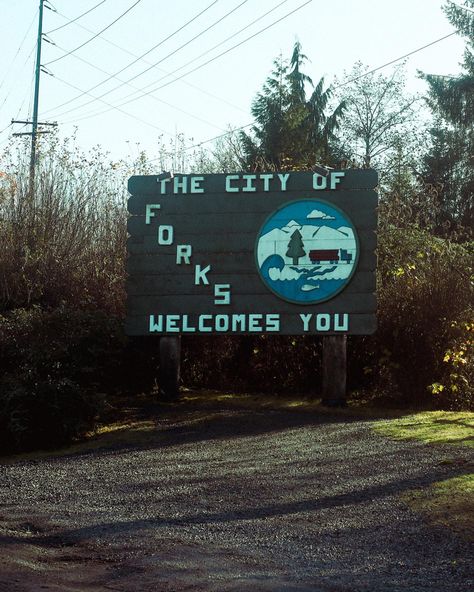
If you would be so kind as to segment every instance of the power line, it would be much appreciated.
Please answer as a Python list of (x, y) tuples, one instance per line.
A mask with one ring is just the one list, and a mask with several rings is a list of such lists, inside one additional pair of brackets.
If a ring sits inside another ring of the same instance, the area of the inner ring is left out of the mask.
[[(112, 89), (103, 93), (95, 98), (99, 99), (111, 93), (146, 73), (156, 66), (175, 54), (217, 25), (243, 5), (249, 1), (247, 0), (243, 0), (239, 4), (195, 36), (157, 62), (131, 78), (123, 82)], [(61, 117), (70, 112), (94, 102), (95, 99), (87, 102), (78, 107), (74, 107), (65, 112), (60, 115)], [(111, 78), (116, 77), (113, 74)]]
[[(59, 30), (75, 22), (91, 12), (107, 1), (108, 0), (103, 0), (85, 12), (76, 17), (77, 18), (72, 19), (60, 26), (47, 32), (46, 35), (50, 35), (50, 34)], [(59, 11), (58, 14), (60, 14)]]
[[(98, 99), (102, 102), (112, 108), (117, 110), (122, 113), (144, 124), (154, 128), (163, 133), (171, 137), (174, 137), (174, 135), (159, 127), (128, 112), (123, 110), (119, 107), (115, 107), (109, 103), (108, 103), (102, 99)], [(80, 89), (74, 85), (56, 76), (54, 76), (55, 79), (68, 86), (78, 91), (85, 92)]]
[[(179, 76), (174, 78), (168, 82), (145, 93), (139, 97), (127, 100), (119, 105), (121, 107), (136, 100), (137, 98), (141, 98), (147, 96), (156, 91), (177, 81), (207, 65), (240, 46), (254, 38), (290, 16), (299, 10), (312, 2), (312, 0), (308, 0), (296, 8), (252, 35), (251, 35), (242, 41), (236, 44), (210, 59), (206, 62)], [(60, 114), (59, 118), (76, 109), (71, 109)], [(108, 93), (105, 93), (96, 98), (100, 99)], [(82, 105), (83, 108), (87, 104), (94, 102), (90, 101)], [(80, 121), (87, 118), (86, 116), (75, 121)], [(97, 115), (101, 115), (102, 113), (106, 113), (107, 110), (96, 114)]]
[(2, 87), (4, 83), (10, 72), (11, 68), (16, 60), (25, 42), (26, 38), (30, 31), (33, 25), (36, 20), (37, 14), (38, 11), (35, 11), (35, 13), (31, 22), (27, 29), (23, 38), (12, 60), (12, 61), (8, 67), (6, 72), (5, 75), (0, 83), (0, 88)]
[[(290, 16), (313, 1), (311, 0), (307, 0), (306, 2), (270, 24), (238, 43), (217, 55), (200, 65), (185, 73), (178, 77), (174, 78), (170, 81), (145, 93), (139, 97), (130, 99), (119, 104), (120, 107), (157, 91), (173, 83), (205, 66), (247, 42)], [(100, 115), (108, 111), (106, 110), (96, 114), (96, 115)], [(73, 110), (71, 110), (59, 115), (59, 117)], [(75, 121), (79, 121), (88, 117), (83, 117)]]
[(425, 45), (410, 52), (402, 56), (384, 64), (371, 70), (345, 82), (333, 87), (333, 90), (340, 88), (346, 85), (354, 82), (377, 71), (402, 60), (429, 47), (454, 35), (458, 33), (458, 31), (455, 31), (438, 39)]
[[(195, 58), (178, 68), (175, 72), (182, 69), (195, 61), (204, 55), (215, 49), (239, 34), (278, 8), (287, 2), (289, 0), (284, 0), (270, 10), (266, 12), (246, 25), (211, 48), (207, 50)], [(135, 91), (124, 97), (121, 100), (130, 98), (138, 93), (141, 95), (132, 100), (137, 100), (142, 97), (149, 96), (155, 99), (156, 97), (150, 93), (145, 93), (143, 92), (158, 81), (155, 81), (139, 89), (135, 87)], [(78, 121), (107, 112), (109, 110), (102, 110), (98, 112), (87, 113), (80, 117)], [(59, 115), (61, 117), (66, 114), (79, 108), (78, 107), (69, 110)], [(158, 82), (172, 75), (171, 73), (165, 73), (166, 75), (159, 79)], [(91, 101), (82, 105), (82, 107), (92, 102)], [(156, 63), (151, 66), (156, 68)], [(125, 82), (124, 84), (129, 84)]]
[[(133, 101), (149, 95), (154, 99), (153, 91), (148, 92), (144, 92), (146, 89), (160, 81), (165, 79), (186, 67), (223, 44), (235, 37), (269, 14), (277, 9), (289, 0), (284, 0), (251, 22), (209, 49), (194, 58), (190, 61), (174, 70), (173, 74), (168, 73), (157, 81), (151, 83), (122, 98), (122, 100), (132, 97), (140, 92), (140, 96), (135, 97)], [(101, 111), (97, 113), (86, 114), (86, 117), (93, 116), (107, 112), (105, 111)], [(72, 109), (59, 115), (62, 116), (74, 110)], [(80, 121), (85, 118), (85, 117), (81, 117)], [(84, 106), (88, 103), (81, 105)]]
[[(106, 38), (107, 37), (100, 36), (101, 39), (110, 45), (135, 58), (137, 58), (142, 61), (147, 65), (151, 65), (161, 72), (167, 75), (171, 74), (165, 70), (158, 68), (153, 64), (146, 60), (141, 58), (123, 46), (116, 43)], [(225, 103), (234, 108), (243, 112), (245, 111), (236, 105), (227, 100), (212, 93), (198, 86), (187, 81), (183, 81), (183, 83), (195, 89), (204, 94), (224, 103)], [(92, 30), (80, 24), (76, 23), (76, 27), (77, 26), (81, 28), (90, 33), (95, 33)], [(57, 12), (58, 15), (64, 18), (68, 19), (69, 18), (60, 12)]]
[[(334, 90), (358, 80), (386, 67), (402, 60), (437, 43), (438, 43), (456, 34), (457, 31), (444, 36), (393, 60), (375, 68), (341, 84), (332, 88)], [(250, 123), (215, 137), (205, 140), (187, 148), (184, 150), (189, 150), (223, 137), (244, 129), (255, 124), (255, 121)]]
[[(183, 109), (175, 105), (161, 99), (152, 95), (151, 98), (165, 105), (183, 113), (188, 116), (217, 129), (222, 130), (222, 128)], [(79, 56), (74, 55), (75, 58), (93, 68), (105, 74), (110, 74), (98, 66)], [(136, 90), (140, 90), (128, 83), (124, 83)], [(65, 51), (59, 45), (58, 47), (60, 50)], [(116, 76), (115, 78), (120, 81)], [(110, 109), (106, 110), (109, 111)]]
[(85, 94), (86, 94), (104, 84), (130, 67), (164, 43), (182, 30), (187, 26), (193, 22), (218, 2), (220, 0), (214, 0), (213, 2), (184, 24), (146, 52), (115, 73), (114, 75), (107, 78), (85, 91), (63, 103), (48, 110), (45, 113), (58, 109), (76, 100)]
[(83, 43), (62, 56), (59, 57), (44, 64), (45, 67), (60, 60), (75, 52), (91, 42), (95, 39), (102, 33), (111, 27), (120, 20), (128, 13), (138, 4), (143, 0), (135, 0), (137, 1), (118, 17), (98, 33)]

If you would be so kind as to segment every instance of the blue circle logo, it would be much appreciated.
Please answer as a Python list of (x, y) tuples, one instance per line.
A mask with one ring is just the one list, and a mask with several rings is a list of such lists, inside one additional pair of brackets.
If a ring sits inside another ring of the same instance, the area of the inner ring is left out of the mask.
[(281, 207), (268, 218), (261, 229), (257, 239), (255, 252), (257, 264), (261, 278), (268, 288), (279, 297), (290, 302), (304, 304), (313, 304), (329, 300), (341, 291), (349, 282), (357, 266), (359, 250), (357, 234), (353, 224), (346, 214), (332, 204), (319, 200), (310, 199), (292, 202)]

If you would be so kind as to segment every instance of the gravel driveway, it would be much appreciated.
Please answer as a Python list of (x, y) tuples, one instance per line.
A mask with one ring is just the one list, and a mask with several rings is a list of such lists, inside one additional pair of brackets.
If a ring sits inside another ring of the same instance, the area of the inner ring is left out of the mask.
[(442, 463), (455, 455), (468, 458), (470, 450), (389, 440), (373, 433), (368, 420), (346, 416), (283, 410), (226, 409), (222, 407), (213, 409), (185, 408), (180, 415), (163, 416), (156, 429), (140, 436), (136, 443), (4, 465), (0, 469), (0, 591), (10, 592), (47, 590), (54, 591), (155, 591), (316, 592), (409, 591), (452, 592), (472, 590), (473, 545), (446, 530), (431, 526), (400, 501), (399, 494), (463, 473), (462, 466)]

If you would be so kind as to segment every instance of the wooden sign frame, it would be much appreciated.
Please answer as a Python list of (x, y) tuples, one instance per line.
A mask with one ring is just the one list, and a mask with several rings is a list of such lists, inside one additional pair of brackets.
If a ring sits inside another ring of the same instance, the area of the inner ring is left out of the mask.
[(338, 335), (371, 334), (376, 330), (376, 278), (377, 173), (372, 170), (350, 170), (330, 171), (327, 177), (312, 172), (244, 173), (210, 175), (134, 176), (129, 179), (128, 263), (126, 331), (128, 335), (149, 335), (164, 336), (224, 334)]

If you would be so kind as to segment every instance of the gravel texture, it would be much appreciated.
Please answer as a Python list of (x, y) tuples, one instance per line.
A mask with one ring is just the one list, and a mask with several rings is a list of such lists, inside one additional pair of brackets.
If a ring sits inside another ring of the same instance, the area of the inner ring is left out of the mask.
[(137, 443), (3, 465), (0, 470), (0, 591), (11, 592), (47, 590), (66, 592), (127, 591), (344, 592), (450, 592), (474, 590), (472, 566), (473, 544), (447, 530), (432, 526), (402, 502), (399, 495), (466, 472), (466, 465), (443, 463), (454, 455), (469, 460), (470, 449), (425, 445), (419, 442), (390, 440), (374, 433), (369, 420), (345, 416), (284, 410), (220, 409), (184, 408), (180, 415), (162, 417), (153, 431), (137, 439)]

